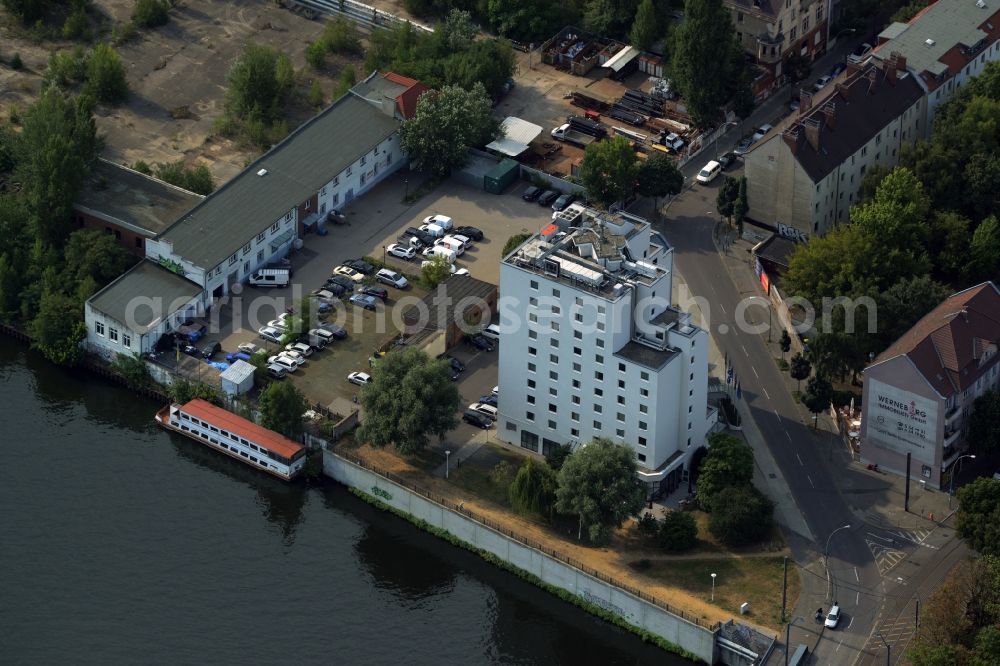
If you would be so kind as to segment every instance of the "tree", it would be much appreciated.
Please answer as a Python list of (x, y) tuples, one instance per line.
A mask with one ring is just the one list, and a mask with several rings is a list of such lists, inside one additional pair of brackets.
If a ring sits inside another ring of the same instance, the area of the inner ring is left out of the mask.
[(446, 86), (440, 90), (426, 92), (418, 98), (415, 116), (403, 122), (401, 130), (402, 147), (410, 156), (416, 169), (428, 170), (439, 176), (444, 176), (465, 163), (469, 147), (482, 145), (500, 134), (499, 124), (492, 116), (490, 101), (482, 84), (476, 83), (470, 92), (456, 86)]
[(731, 176), (725, 176), (724, 180), (718, 192), (716, 202), (718, 213), (728, 221), (732, 218), (734, 213), (735, 203), (739, 193), (739, 180)]
[(132, 16), (132, 20), (139, 26), (145, 28), (151, 28), (165, 25), (169, 19), (169, 10), (171, 6), (170, 0), (137, 0)]
[[(639, 165), (637, 176), (637, 191), (640, 195), (654, 198), (654, 210), (658, 210), (658, 198), (679, 194), (683, 188), (684, 176), (678, 169), (674, 160), (661, 152), (655, 152)], [(651, 0), (644, 0), (645, 4)]]
[(445, 42), (446, 48), (452, 51), (461, 51), (470, 47), (479, 31), (478, 26), (474, 23), (470, 12), (452, 7), (445, 18), (444, 24), (438, 28), (439, 38)]
[(753, 451), (745, 442), (728, 433), (719, 432), (710, 434), (708, 438), (709, 447), (699, 470), (697, 492), (699, 504), (707, 511), (713, 511), (715, 497), (725, 488), (731, 486), (740, 486), (750, 484), (753, 476)]
[(592, 143), (586, 147), (580, 170), (580, 178), (590, 197), (605, 207), (624, 199), (635, 191), (638, 172), (637, 158), (628, 140), (620, 135), (605, 140)]
[(982, 554), (991, 555), (1000, 554), (1000, 481), (986, 477), (982, 477), (958, 489), (957, 494), (960, 507), (957, 514), (956, 530), (961, 537), (966, 540), (968, 546)]
[(308, 96), (310, 105), (317, 110), (321, 109), (325, 104), (325, 99), (322, 87), (318, 79), (314, 79), (310, 85), (309, 95)]
[(850, 296), (866, 292), (868, 288), (881, 289), (895, 283), (902, 277), (911, 277), (911, 274), (901, 275), (883, 259), (875, 239), (859, 225), (844, 224), (836, 227), (824, 237), (811, 239), (806, 243), (798, 244), (789, 259), (789, 267), (784, 276), (787, 292), (807, 300), (814, 308), (819, 309), (824, 298), (834, 298), (840, 296)]
[(904, 167), (897, 167), (885, 177), (876, 189), (874, 199), (851, 209), (851, 218), (854, 223), (877, 241), (883, 262), (888, 266), (893, 266), (898, 277), (919, 275), (928, 272), (930, 265), (926, 250), (928, 223), (931, 199), (924, 191), (923, 185), (912, 171)]
[(261, 393), (259, 401), (260, 408), (261, 426), (280, 433), (288, 437), (297, 439), (303, 431), (303, 415), (307, 408), (307, 404), (304, 396), (301, 391), (290, 382), (271, 382)]
[(967, 440), (975, 451), (982, 454), (996, 452), (1000, 447), (1000, 394), (995, 390), (990, 390), (975, 399), (972, 413), (969, 418)]
[(782, 360), (784, 360), (784, 354), (790, 351), (792, 341), (788, 332), (787, 329), (783, 329), (779, 344), (782, 355)]
[(82, 304), (76, 299), (55, 289), (47, 288), (42, 291), (37, 314), (30, 323), (28, 329), (33, 339), (32, 346), (42, 352), (45, 357), (58, 365), (74, 366), (82, 359), (83, 351), (80, 345), (86, 335), (86, 328), (83, 319)]
[(759, 541), (768, 535), (772, 529), (774, 504), (752, 485), (747, 484), (740, 486), (732, 486), (722, 489), (713, 500), (713, 510), (709, 520), (709, 531), (725, 544), (732, 547), (745, 545)]
[(862, 204), (873, 199), (879, 186), (886, 177), (892, 172), (893, 168), (889, 165), (877, 163), (869, 166), (862, 179), (859, 191), (859, 200)]
[(499, 35), (527, 42), (549, 36), (561, 25), (566, 24), (562, 21), (563, 11), (559, 3), (543, 2), (536, 0), (487, 0), (486, 14), (489, 21)]
[(135, 259), (112, 235), (93, 229), (81, 229), (71, 233), (64, 249), (65, 262), (63, 271), (65, 284), (74, 285), (88, 278), (92, 279), (96, 285), (102, 287), (122, 274), (135, 263)]
[(904, 334), (925, 315), (938, 305), (950, 295), (952, 290), (925, 275), (901, 280), (876, 296), (879, 331), (879, 339), (881, 347), (887, 347)]
[(627, 446), (617, 444), (606, 438), (595, 438), (592, 442), (577, 451), (566, 460), (558, 473), (558, 483), (556, 509), (562, 513), (578, 514), (578, 539), (582, 539), (586, 527), (587, 540), (593, 543), (601, 543), (606, 541), (612, 529), (620, 526), (625, 519), (638, 513), (645, 504), (645, 491), (637, 482), (635, 477), (637, 469), (635, 452)]
[(1000, 271), (1000, 225), (995, 215), (991, 215), (982, 221), (973, 233), (968, 257), (967, 274), (970, 280), (974, 282), (996, 279)]
[(660, 33), (657, 14), (652, 0), (642, 0), (636, 12), (629, 37), (631, 44), (641, 50), (645, 51), (649, 49), (657, 39)]
[(130, 388), (139, 389), (147, 387), (153, 384), (153, 380), (145, 363), (138, 355), (130, 353), (117, 353), (112, 363), (112, 367), (123, 377)]
[(557, 472), (561, 469), (566, 460), (570, 457), (573, 451), (572, 446), (568, 444), (558, 444), (551, 447), (548, 453), (545, 454), (546, 464)]
[(801, 381), (809, 377), (812, 370), (811, 364), (805, 356), (801, 352), (795, 354), (792, 358), (790, 364), (790, 376), (797, 381), (797, 390), (801, 390)]
[(319, 41), (328, 51), (335, 53), (358, 54), (363, 52), (357, 25), (343, 16), (338, 16), (326, 22), (323, 33)]
[(660, 523), (659, 530), (657, 535), (659, 544), (664, 550), (672, 552), (679, 552), (688, 550), (696, 546), (698, 530), (693, 514), (681, 511), (668, 511)]
[(341, 72), (337, 87), (332, 98), (337, 99), (348, 93), (347, 92), (356, 84), (356, 71), (354, 67), (350, 65), (345, 65)]
[(452, 267), (446, 258), (440, 255), (435, 255), (422, 267), (421, 271), (423, 279), (430, 289), (434, 288), (439, 284), (447, 280), (451, 273)]
[(290, 64), (286, 56), (267, 46), (248, 43), (230, 70), (226, 98), (226, 110), (232, 117), (246, 121), (259, 121), (268, 123), (280, 119), (282, 106), (291, 83), (287, 73)]
[(833, 395), (833, 389), (831, 383), (824, 376), (816, 375), (809, 380), (803, 402), (812, 414), (814, 414), (814, 429), (816, 426), (816, 420), (815, 416), (829, 407), (831, 403)]
[(215, 183), (210, 171), (206, 165), (199, 164), (192, 168), (188, 168), (183, 159), (170, 163), (158, 163), (155, 168), (155, 174), (157, 178), (197, 194), (208, 195), (215, 189)]
[(52, 8), (55, 0), (3, 0), (3, 6), (13, 15), (19, 18), (24, 25), (30, 25), (44, 18)]
[(124, 101), (128, 95), (128, 85), (125, 74), (125, 69), (119, 54), (110, 46), (102, 42), (93, 47), (87, 59), (86, 89), (97, 101), (107, 104), (116, 105)]
[(462, 403), (458, 391), (451, 379), (450, 367), (444, 359), (432, 359), (420, 350), (409, 348), (403, 351), (388, 353), (373, 370), (373, 383), (361, 388), (361, 402), (366, 417), (358, 431), (358, 439), (377, 447), (392, 445), (403, 454), (411, 454), (423, 449), (427, 443), (429, 434), (442, 437), (458, 423), (456, 413)]
[(481, 83), (492, 100), (498, 99), (502, 93), (503, 87), (516, 69), (516, 60), (512, 49), (507, 42), (488, 40), (480, 40), (471, 44), (468, 48), (448, 56), (444, 62), (447, 84), (456, 85), (466, 90), (472, 90), (477, 83)]
[(518, 247), (531, 237), (531, 234), (523, 233), (525, 234), (516, 234), (511, 236), (506, 242), (501, 253), (501, 257), (505, 257), (515, 250)]
[(512, 508), (520, 514), (535, 513), (545, 517), (549, 516), (555, 500), (555, 494), (558, 483), (555, 471), (546, 464), (539, 463), (530, 458), (523, 463), (508, 490), (508, 497)]
[(747, 194), (747, 178), (744, 176), (738, 180), (738, 187), (737, 196), (733, 203), (733, 215), (740, 233), (742, 235), (743, 227), (743, 221), (749, 209)]
[(326, 56), (328, 51), (327, 46), (323, 41), (318, 40), (308, 44), (305, 51), (305, 57), (308, 64), (315, 70), (322, 70), (326, 65)]
[(686, 0), (684, 6), (684, 21), (680, 23), (675, 33), (670, 70), (674, 81), (685, 102), (689, 113), (698, 126), (705, 127), (713, 123), (719, 114), (719, 109), (728, 99), (732, 91), (730, 87), (738, 61), (733, 55), (738, 52), (732, 18), (721, 0)]

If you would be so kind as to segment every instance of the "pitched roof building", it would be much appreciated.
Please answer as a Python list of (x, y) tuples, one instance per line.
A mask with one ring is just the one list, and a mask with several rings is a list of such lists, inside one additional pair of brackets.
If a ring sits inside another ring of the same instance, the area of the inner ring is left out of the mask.
[(937, 486), (941, 474), (965, 449), (964, 435), (975, 398), (998, 385), (997, 350), (1000, 343), (1000, 291), (993, 282), (987, 282), (952, 295), (924, 317), (879, 356), (864, 372), (864, 388), (862, 412), (862, 459), (891, 471), (904, 472), (907, 452), (921, 466), (911, 471)]
[(847, 221), (850, 207), (856, 203), (862, 180), (867, 169), (876, 164), (893, 166), (898, 160), (899, 149), (923, 137), (926, 129), (923, 91), (906, 68), (906, 60), (898, 56), (888, 62), (861, 67), (850, 66), (845, 80), (835, 84), (825, 96), (813, 96), (803, 91), (801, 99), (801, 115), (791, 118), (765, 141), (752, 148), (745, 158), (750, 219), (765, 226), (776, 228), (782, 235), (803, 240), (814, 234), (822, 235), (836, 224)]

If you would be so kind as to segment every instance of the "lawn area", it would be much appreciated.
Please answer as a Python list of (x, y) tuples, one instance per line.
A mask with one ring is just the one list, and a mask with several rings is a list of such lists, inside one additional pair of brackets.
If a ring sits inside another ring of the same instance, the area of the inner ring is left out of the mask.
[(524, 461), (524, 457), (501, 446), (486, 443), (469, 462), (464, 463), (461, 467), (451, 470), (450, 479), (453, 484), (479, 497), (505, 507), (509, 507), (507, 490)]
[[(652, 561), (649, 567), (641, 570), (642, 574), (689, 593), (694, 596), (734, 614), (738, 616), (740, 603), (749, 602), (749, 617), (759, 624), (780, 629), (780, 622), (783, 558), (779, 557), (762, 557), (660, 560)], [(787, 608), (793, 608), (800, 590), (800, 578), (794, 562), (789, 561)], [(712, 573), (716, 574), (714, 601), (712, 601)]]

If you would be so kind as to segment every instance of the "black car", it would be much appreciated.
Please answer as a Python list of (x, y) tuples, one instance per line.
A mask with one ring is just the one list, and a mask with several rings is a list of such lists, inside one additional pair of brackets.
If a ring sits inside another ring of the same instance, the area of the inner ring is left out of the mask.
[(416, 238), (422, 243), (424, 247), (428, 247), (434, 244), (435, 238), (426, 232), (414, 227), (408, 227), (404, 232), (405, 234)]
[(524, 201), (531, 202), (537, 200), (543, 191), (541, 188), (534, 186), (529, 186), (522, 194), (522, 198)]
[(319, 351), (325, 348), (328, 344), (326, 340), (318, 336), (312, 335), (308, 333), (304, 333), (299, 335), (295, 342), (297, 342), (309, 345), (314, 351)]
[(359, 289), (359, 293), (375, 297), (385, 301), (388, 297), (388, 291), (381, 287), (365, 285)]
[(462, 419), (467, 423), (483, 429), (489, 429), (492, 425), (492, 420), (486, 416), (477, 412), (468, 409), (463, 415)]
[(419, 251), (425, 247), (422, 241), (417, 236), (403, 235), (397, 238), (397, 243), (405, 247), (413, 247), (414, 249)]
[(221, 351), (221, 344), (218, 342), (210, 342), (203, 345), (202, 350), (202, 354), (203, 358), (208, 359), (212, 359), (217, 353)]
[(551, 206), (554, 202), (561, 194), (557, 191), (548, 190), (538, 197), (537, 202), (540, 206)]
[(332, 323), (322, 323), (318, 327), (329, 331), (336, 339), (345, 339), (348, 335), (347, 331), (342, 327)]
[(571, 194), (562, 194), (552, 203), (551, 207), (553, 211), (558, 212), (562, 211), (575, 201), (575, 196)]
[(491, 395), (481, 396), (478, 401), (479, 403), (489, 405), (494, 407), (498, 407), (498, 403), (497, 396), (490, 394)]
[(188, 344), (182, 347), (182, 352), (187, 355), (195, 357), (201, 357), (202, 353), (200, 349), (193, 345)]
[(482, 230), (471, 226), (460, 226), (453, 229), (452, 233), (455, 234), (464, 236), (474, 241), (481, 241), (484, 237)]
[(475, 348), (486, 351), (493, 351), (494, 347), (493, 343), (487, 338), (479, 334), (466, 336), (466, 341)]
[(355, 284), (350, 278), (342, 275), (334, 275), (327, 278), (326, 284), (328, 289), (332, 285), (337, 285), (343, 288), (347, 292), (353, 291)]
[(365, 275), (369, 275), (375, 270), (372, 265), (360, 259), (350, 259), (342, 262), (342, 265), (347, 266)]
[(340, 296), (349, 290), (344, 285), (339, 282), (336, 282), (329, 278), (328, 278), (322, 288), (331, 292), (335, 296)]
[(734, 152), (730, 152), (725, 154), (718, 158), (718, 162), (720, 163), (722, 169), (726, 169), (733, 165), (737, 160), (737, 156)]
[(448, 356), (444, 358), (446, 358), (450, 364), (452, 370), (459, 373), (465, 371), (465, 365), (458, 359), (454, 357)]

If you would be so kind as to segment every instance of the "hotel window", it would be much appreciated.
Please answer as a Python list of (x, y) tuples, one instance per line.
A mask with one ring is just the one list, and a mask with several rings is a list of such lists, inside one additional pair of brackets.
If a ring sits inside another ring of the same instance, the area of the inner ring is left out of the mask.
[(109, 328), (109, 339), (116, 342), (118, 341), (118, 333), (117, 329), (113, 328)]
[(552, 396), (558, 396), (558, 390), (554, 387), (550, 387), (549, 390), (549, 394)]
[(574, 339), (581, 340), (582, 340), (582, 332), (579, 330), (574, 330)]
[(639, 412), (643, 414), (647, 414), (648, 409), (646, 405), (640, 405), (639, 408)]
[(623, 422), (625, 421), (625, 417), (624, 413), (618, 412), (620, 413), (617, 413), (616, 417), (619, 422)]
[(579, 437), (579, 430), (577, 429), (571, 429), (571, 436), (575, 438)]
[(532, 388), (532, 389), (536, 387), (536, 383), (534, 379), (529, 379), (528, 378), (527, 383), (528, 388)]
[(560, 329), (559, 324), (556, 322), (551, 322), (551, 328), (554, 332), (558, 332)]
[(573, 371), (578, 373), (581, 372), (582, 368), (581, 364), (579, 363), (574, 362), (572, 366), (573, 370)]
[(603, 381), (603, 373), (598, 371), (595, 371), (595, 379), (599, 381)]
[(271, 227), (270, 229), (271, 233), (274, 233), (278, 231), (280, 227), (280, 220), (279, 222), (275, 222)]
[(557, 413), (557, 405), (553, 403), (549, 403), (548, 406), (548, 411), (551, 413)]
[(596, 430), (600, 430), (602, 427), (600, 421), (596, 420), (594, 421), (593, 422), (593, 428)]
[(581, 348), (577, 347), (574, 347), (573, 352), (573, 354), (577, 356), (581, 356), (582, 352)]
[(552, 293), (553, 296), (558, 298), (560, 296), (560, 292), (558, 289), (554, 289), (553, 288)]
[(537, 331), (533, 330), (528, 330), (528, 335), (529, 339), (537, 339)]
[(577, 395), (573, 395), (571, 400), (573, 404), (579, 405), (580, 403), (580, 397)]
[(528, 411), (526, 413), (526, 419), (529, 421), (533, 422), (535, 417), (534, 412)]
[(640, 379), (644, 381), (648, 381), (649, 379), (649, 373), (644, 371), (640, 373)]
[(593, 411), (598, 414), (602, 413), (603, 409), (602, 405), (598, 404), (599, 403), (594, 403), (593, 407)]
[(577, 305), (582, 305), (583, 303), (582, 298), (578, 297), (574, 297), (574, 303)]
[(251, 249), (251, 243), (248, 242), (244, 247), (243, 250), (243, 254), (246, 255), (250, 253)]
[(532, 347), (528, 347), (528, 354), (532, 356), (535, 356), (537, 352), (536, 348)]
[(639, 446), (641, 446), (645, 447), (647, 445), (647, 441), (645, 437), (640, 437), (639, 436), (638, 441)]
[(624, 429), (616, 429), (616, 436), (620, 438), (624, 438), (625, 434), (625, 433)]
[(536, 372), (536, 367), (534, 363), (528, 363), (528, 371), (533, 373)]
[(534, 396), (529, 394), (526, 398), (527, 398), (527, 403), (532, 405), (535, 404), (535, 398)]
[(619, 371), (622, 372), (626, 372), (626, 367), (624, 363), (619, 363), (618, 366)]
[(538, 450), (538, 437), (536, 434), (521, 430), (521, 447), (537, 452)]
[(595, 388), (594, 393), (595, 397), (602, 397), (603, 395), (603, 389), (597, 388)]
[(533, 297), (529, 297), (529, 305), (535, 307), (537, 307), (538, 301), (537, 303), (537, 298), (532, 296)]
[(131, 338), (130, 334), (127, 334), (123, 333), (122, 338), (122, 342), (123, 346), (128, 347), (132, 346), (131, 345)]
[(597, 330), (602, 331), (602, 332), (606, 329), (604, 323), (599, 321), (596, 326)]
[(101, 322), (95, 322), (95, 333), (104, 337), (105, 333), (105, 325)]
[(640, 430), (647, 430), (647, 423), (642, 421), (639, 421), (638, 425)]
[(597, 311), (599, 315), (603, 315), (607, 312), (604, 305), (598, 305), (597, 307)]
[(551, 338), (553, 339), (550, 339), (550, 346), (553, 347), (558, 348), (559, 346), (559, 340), (555, 338)]
[(623, 380), (619, 380), (618, 383), (618, 387), (621, 389), (625, 389), (625, 381)]
[(558, 356), (554, 354), (550, 354), (550, 363), (557, 364), (558, 362)]
[(625, 400), (624, 396), (620, 395), (617, 398), (617, 400), (618, 404), (623, 405), (625, 404)]
[(533, 280), (531, 281), (530, 282), (530, 288), (534, 290), (538, 290), (538, 282)]
[(554, 371), (550, 371), (549, 374), (549, 378), (552, 380), (557, 381), (558, 379), (558, 373)]
[(602, 339), (597, 339), (596, 342), (596, 346), (599, 348), (604, 348), (604, 340)]
[(646, 457), (645, 454), (637, 454), (637, 458), (639, 462), (644, 462), (646, 461)]
[(581, 313), (577, 312), (574, 316), (575, 321), (578, 322), (582, 323), (583, 319)]
[(551, 310), (552, 314), (557, 315), (561, 314), (561, 310), (559, 306), (555, 305), (554, 304), (551, 308)]
[(230, 266), (235, 264), (238, 260), (238, 256), (239, 255), (235, 254), (230, 257), (228, 262)]
[(579, 380), (574, 379), (573, 381), (572, 379), (572, 387), (575, 389), (579, 389), (581, 385)]
[(551, 430), (555, 430), (557, 427), (557, 423), (553, 420), (549, 420), (548, 423), (547, 427)]
[(598, 363), (603, 364), (604, 360), (604, 359), (603, 355), (595, 355), (595, 361)]
[(533, 323), (537, 323), (537, 315), (534, 313), (529, 313), (528, 317), (529, 321)]

